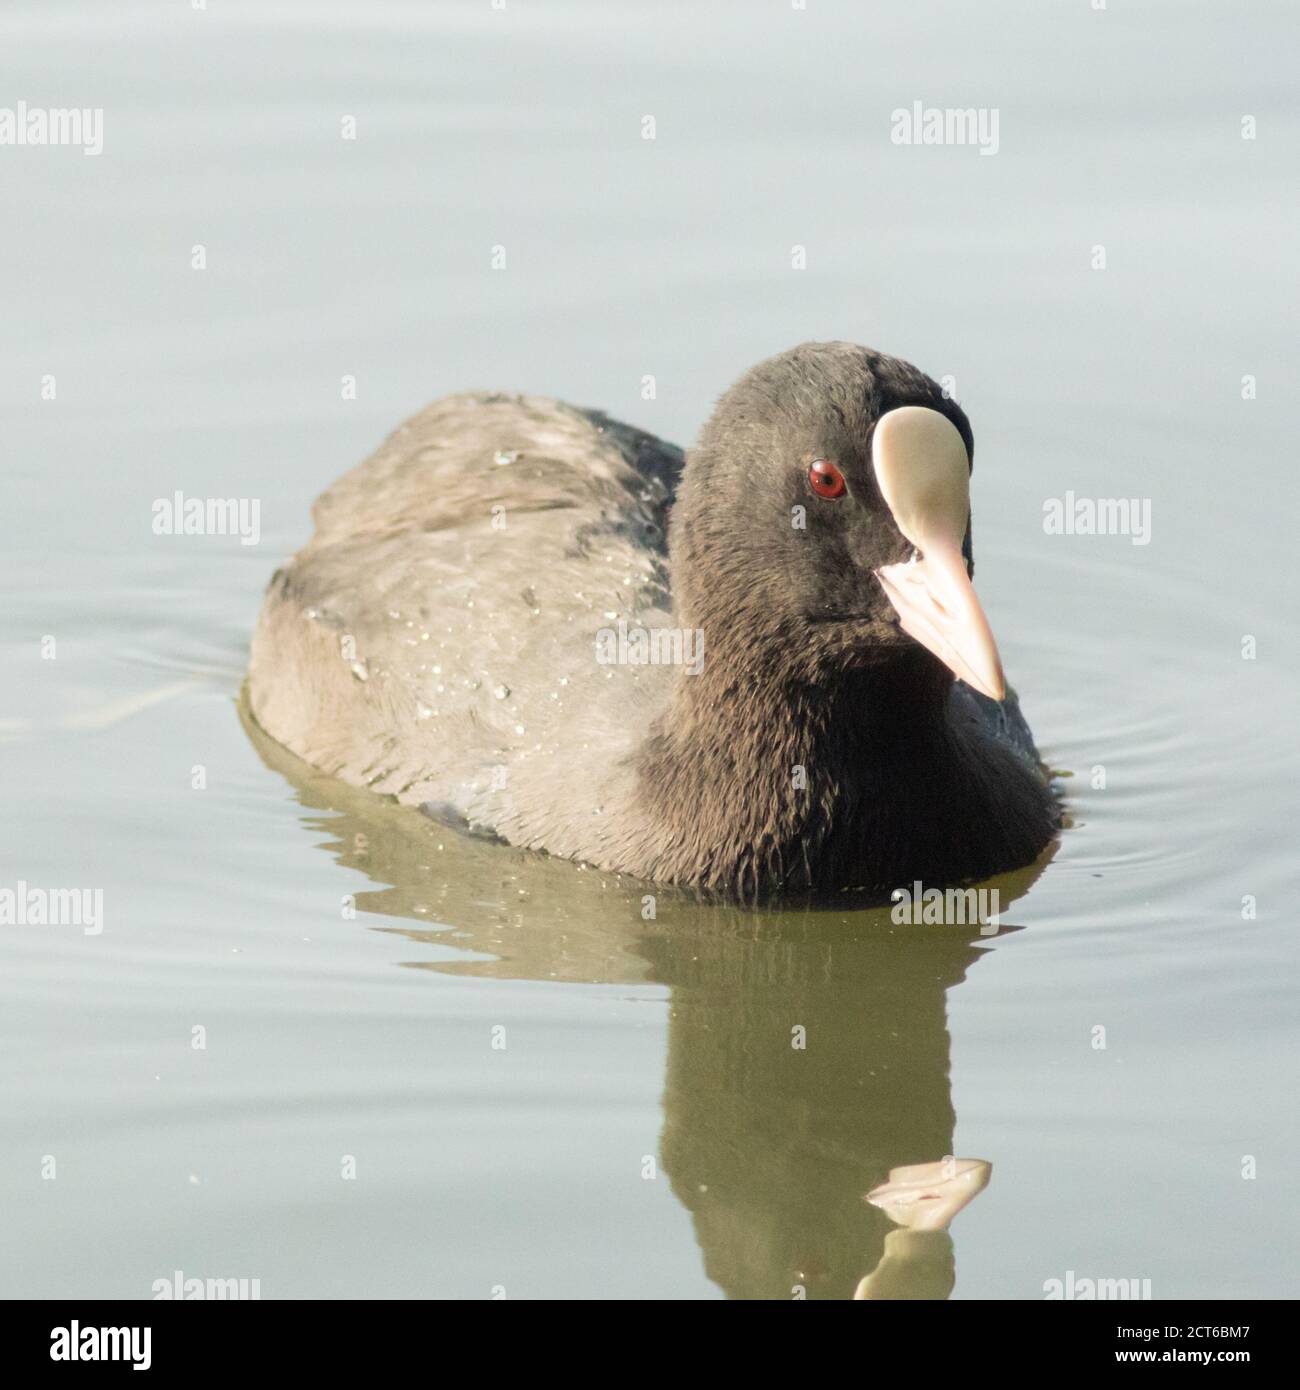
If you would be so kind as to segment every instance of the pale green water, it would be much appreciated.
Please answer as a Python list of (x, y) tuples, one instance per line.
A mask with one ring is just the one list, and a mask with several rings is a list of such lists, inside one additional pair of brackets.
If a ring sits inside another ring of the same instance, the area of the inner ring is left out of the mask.
[[(1295, 932), (1297, 755), (1294, 172), (1300, 123), (1291, 7), (1192, 5), (784, 5), (223, 4), (200, 13), (177, 4), (8, 6), (0, 16), (1, 104), (103, 106), (104, 152), (3, 147), (4, 703), (5, 824), (0, 884), (103, 888), (106, 929), (0, 927), (0, 1294), (142, 1296), (160, 1276), (258, 1277), (264, 1296), (665, 1297), (847, 1295), (880, 1258), (887, 1221), (861, 1198), (891, 1167), (956, 1153), (992, 1162), (992, 1183), (952, 1226), (956, 1297), (1039, 1298), (1052, 1277), (1150, 1278), (1156, 1296), (1295, 1296)], [(561, 395), (688, 443), (719, 390), (757, 358), (810, 337), (856, 338), (953, 377), (976, 430), (975, 520), (980, 589), (1045, 755), (1064, 770), (1074, 825), (1039, 876), (1022, 875), (1001, 935), (890, 925), (876, 913), (765, 918), (669, 902), (645, 924), (639, 894), (565, 865), (471, 842), (326, 782), (245, 732), (236, 708), (249, 634), (268, 574), (307, 534), (310, 499), (433, 395), (485, 385)], [(176, 491), (261, 498), (261, 543), (151, 534), (151, 504)], [(999, 108), (1000, 152), (891, 145), (890, 111), (913, 103)], [(1066, 494), (1151, 498), (1152, 541), (1043, 534), (1043, 502)]]

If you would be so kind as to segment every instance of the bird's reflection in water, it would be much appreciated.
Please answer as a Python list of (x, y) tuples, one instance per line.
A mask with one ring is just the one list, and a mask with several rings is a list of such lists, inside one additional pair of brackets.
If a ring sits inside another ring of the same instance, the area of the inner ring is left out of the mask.
[[(386, 927), (419, 942), (462, 947), (477, 959), (410, 963), (449, 973), (547, 981), (662, 984), (672, 989), (661, 1157), (674, 1192), (692, 1215), (708, 1276), (733, 1298), (944, 1298), (952, 1289), (956, 1268), (948, 1221), (988, 1182), (988, 1163), (952, 1157), (954, 1124), (945, 998), (992, 939), (977, 926), (895, 925), (886, 909), (753, 913), (656, 893), (653, 920), (646, 920), (648, 887), (447, 830), (412, 811), (325, 777), (268, 739), (243, 712), (245, 726), (264, 762), (291, 782), (312, 826), (331, 837), (322, 847), (383, 886), (356, 896), (360, 911), (415, 920), (410, 928)], [(995, 881), (1004, 911), (1040, 874), (1046, 861)]]

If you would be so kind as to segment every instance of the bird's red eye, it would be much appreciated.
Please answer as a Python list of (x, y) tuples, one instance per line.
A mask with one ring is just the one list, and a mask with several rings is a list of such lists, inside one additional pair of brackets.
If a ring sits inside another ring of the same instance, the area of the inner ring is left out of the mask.
[(814, 491), (820, 496), (834, 500), (844, 495), (847, 489), (844, 477), (834, 465), (824, 460), (817, 460), (809, 468), (809, 481)]

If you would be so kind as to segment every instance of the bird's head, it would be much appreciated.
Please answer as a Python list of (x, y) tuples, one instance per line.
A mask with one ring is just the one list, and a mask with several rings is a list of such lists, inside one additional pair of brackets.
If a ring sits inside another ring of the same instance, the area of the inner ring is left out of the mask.
[(703, 627), (710, 652), (779, 646), (796, 664), (886, 664), (917, 642), (974, 689), (999, 701), (1006, 692), (997, 647), (971, 581), (970, 504), (971, 431), (964, 413), (929, 377), (904, 362), (844, 342), (803, 345), (751, 368), (720, 400), (687, 464), (670, 526), (678, 616), (688, 625)]

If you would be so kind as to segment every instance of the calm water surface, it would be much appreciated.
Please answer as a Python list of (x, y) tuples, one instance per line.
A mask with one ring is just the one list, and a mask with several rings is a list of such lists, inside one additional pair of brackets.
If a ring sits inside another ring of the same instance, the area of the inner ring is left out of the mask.
[[(1156, 1296), (1295, 1296), (1296, 1010), (1296, 484), (1295, 11), (1288, 5), (968, 6), (510, 4), (503, 14), (486, 4), (13, 4), (0, 13), (1, 104), (102, 106), (104, 151), (3, 147), (4, 689), (0, 736), (7, 791), (0, 886), (102, 887), (105, 929), (0, 928), (0, 1294), (148, 1296), (160, 1276), (258, 1277), (263, 1295), (517, 1297), (845, 1297), (881, 1264), (890, 1222), (862, 1198), (891, 1168), (956, 1154), (990, 1161), (993, 1180), (898, 1291), (1034, 1299), (1054, 1277), (1148, 1278)], [(661, 898), (656, 921), (642, 920), (640, 888), (450, 833), (315, 774), (245, 724), (238, 703), (249, 635), (270, 570), (308, 536), (310, 499), (429, 398), (483, 385), (559, 395), (689, 443), (717, 393), (754, 360), (817, 336), (862, 340), (952, 377), (976, 428), (975, 531), (980, 589), (1046, 758), (1062, 772), (1072, 823), (1050, 860), (1004, 882), (1002, 930), (894, 926), (883, 912), (748, 914)], [(999, 108), (999, 153), (891, 145), (890, 111), (913, 103)], [(153, 535), (152, 502), (175, 493), (261, 499), (261, 541)], [(1151, 538), (1045, 535), (1043, 504), (1066, 495), (1150, 499)]]

